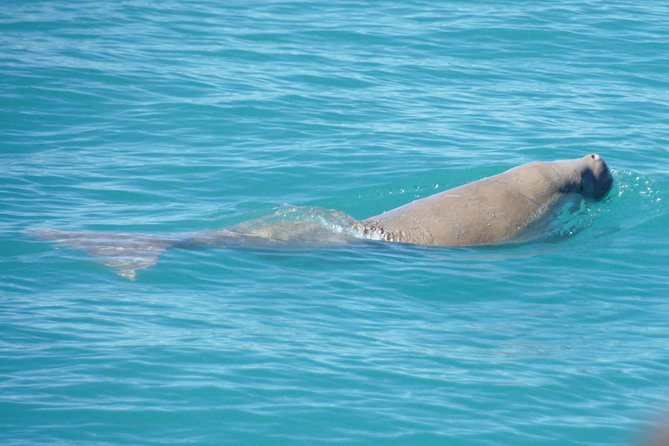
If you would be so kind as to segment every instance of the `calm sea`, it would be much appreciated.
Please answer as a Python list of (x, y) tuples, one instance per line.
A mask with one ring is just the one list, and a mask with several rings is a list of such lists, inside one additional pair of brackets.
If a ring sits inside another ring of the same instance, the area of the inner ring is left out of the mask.
[[(32, 444), (455, 445), (625, 445), (635, 442), (669, 406), (669, 7), (665, 1), (300, 1), (35, 1), (0, 1), (0, 444)], [(589, 203), (560, 223), (551, 236), (531, 243), (490, 248), (448, 249), (374, 243), (338, 246), (172, 250), (130, 282), (76, 249), (28, 237), (28, 229), (166, 234), (220, 229), (292, 207), (339, 209), (359, 219), (528, 161), (573, 158), (600, 152), (614, 171), (615, 187), (603, 202)]]

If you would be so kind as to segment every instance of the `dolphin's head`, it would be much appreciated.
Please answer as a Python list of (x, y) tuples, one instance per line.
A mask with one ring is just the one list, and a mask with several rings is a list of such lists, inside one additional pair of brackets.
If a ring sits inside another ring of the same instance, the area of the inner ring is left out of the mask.
[(583, 170), (581, 176), (581, 185), (580, 190), (581, 194), (587, 198), (597, 199), (601, 199), (608, 193), (612, 186), (613, 180), (609, 169), (603, 158), (597, 154), (585, 155), (581, 160), (583, 164)]

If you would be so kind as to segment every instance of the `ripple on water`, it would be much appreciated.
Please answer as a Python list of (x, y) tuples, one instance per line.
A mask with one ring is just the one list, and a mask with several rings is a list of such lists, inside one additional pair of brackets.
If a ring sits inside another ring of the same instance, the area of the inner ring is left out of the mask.
[[(0, 10), (0, 253), (0, 438), (3, 443), (173, 443), (548, 444), (623, 445), (634, 424), (662, 406), (667, 380), (667, 242), (666, 175), (668, 6), (660, 2), (448, 2), (238, 2), (82, 2), (12, 2)], [(437, 248), (372, 242), (303, 248), (292, 246), (167, 251), (156, 266), (141, 271), (135, 282), (126, 281), (72, 248), (56, 248), (24, 236), (26, 228), (159, 234), (221, 230), (246, 222), (304, 222), (337, 234), (347, 218), (333, 208), (359, 219), (529, 161), (571, 158), (600, 152), (614, 170), (615, 187), (603, 202), (571, 203), (530, 243), (481, 248)]]

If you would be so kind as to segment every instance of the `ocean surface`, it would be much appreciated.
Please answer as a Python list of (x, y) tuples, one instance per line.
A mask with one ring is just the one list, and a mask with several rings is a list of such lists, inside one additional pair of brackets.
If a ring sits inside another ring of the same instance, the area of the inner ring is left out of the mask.
[[(1, 1), (0, 16), (0, 444), (9, 445), (239, 444), (244, 445), (636, 445), (669, 409), (669, 5), (664, 1), (300, 1), (34, 1)], [(456, 249), (373, 242), (311, 246), (236, 246), (229, 249), (173, 249), (129, 280), (77, 248), (32, 237), (36, 230), (160, 235), (219, 230), (263, 217), (330, 224), (331, 208), (362, 219), (405, 203), (530, 161), (574, 158), (595, 152), (604, 156), (616, 179), (609, 196), (560, 217), (544, 236), (527, 243)]]

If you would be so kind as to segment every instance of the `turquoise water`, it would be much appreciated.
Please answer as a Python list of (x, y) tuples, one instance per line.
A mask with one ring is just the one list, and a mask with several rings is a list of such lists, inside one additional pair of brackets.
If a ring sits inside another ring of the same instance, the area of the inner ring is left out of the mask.
[[(659, 1), (462, 2), (314, 1), (82, 2), (3, 2), (0, 14), (0, 440), (2, 444), (182, 444), (629, 445), (669, 404), (669, 208), (669, 6)], [(551, 236), (531, 243), (490, 248), (448, 249), (374, 243), (335, 246), (172, 250), (130, 282), (80, 251), (26, 236), (30, 229), (167, 234), (221, 229), (293, 206), (339, 209), (359, 219), (525, 162), (576, 157), (600, 152), (614, 171), (615, 183), (609, 196), (564, 219)]]

